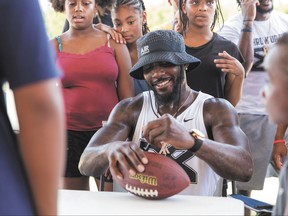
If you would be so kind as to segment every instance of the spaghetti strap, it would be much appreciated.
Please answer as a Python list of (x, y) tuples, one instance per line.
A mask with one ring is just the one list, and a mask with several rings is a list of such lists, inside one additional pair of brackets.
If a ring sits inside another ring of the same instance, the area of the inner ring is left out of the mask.
[(107, 34), (107, 41), (106, 45), (110, 48), (110, 34)]
[(59, 52), (62, 52), (63, 47), (62, 49), (62, 43), (60, 37), (61, 36), (56, 36), (55, 38), (57, 39)]

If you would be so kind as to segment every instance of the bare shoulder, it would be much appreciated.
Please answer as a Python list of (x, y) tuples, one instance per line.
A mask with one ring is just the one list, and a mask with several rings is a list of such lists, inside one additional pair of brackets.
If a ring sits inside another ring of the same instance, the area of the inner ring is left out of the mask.
[(50, 39), (50, 41), (51, 45), (56, 49), (54, 50), (59, 50), (59, 43), (64, 44), (62, 43), (66, 43), (66, 41), (70, 39), (70, 37), (67, 31)]
[(128, 50), (127, 46), (126, 45), (126, 44), (117, 43), (117, 42), (110, 37), (109, 40), (110, 45), (113, 49), (118, 50), (124, 50), (122, 49), (126, 50), (127, 49)]
[(51, 44), (56, 48), (57, 48), (59, 43), (57, 38), (60, 38), (58, 39), (62, 42), (67, 40), (68, 37), (69, 39), (69, 33), (68, 35), (67, 31), (50, 39)]
[(94, 38), (96, 37), (99, 43), (100, 40), (100, 42), (105, 44), (105, 42), (106, 44), (108, 39), (109, 41), (110, 36), (109, 38), (109, 34), (107, 34), (107, 33), (96, 28), (92, 29), (94, 30), (92, 35), (90, 35)]
[(143, 96), (144, 95), (140, 94), (134, 97), (124, 99), (119, 102), (114, 108), (111, 113), (109, 120), (116, 121), (125, 121), (126, 123), (134, 125), (137, 121), (141, 111), (143, 102)]
[(237, 112), (233, 105), (228, 101), (224, 99), (220, 98), (210, 98), (205, 101), (203, 109), (203, 114), (205, 122), (206, 123), (211, 126), (216, 124), (220, 122), (224, 123), (225, 122), (237, 123), (238, 121)]
[(140, 112), (142, 107), (143, 101), (143, 96), (144, 95), (140, 94), (139, 95), (132, 97), (124, 99), (118, 102), (117, 107), (116, 105), (117, 109), (125, 110), (124, 109), (129, 112), (130, 111), (134, 111), (132, 112), (139, 110)]

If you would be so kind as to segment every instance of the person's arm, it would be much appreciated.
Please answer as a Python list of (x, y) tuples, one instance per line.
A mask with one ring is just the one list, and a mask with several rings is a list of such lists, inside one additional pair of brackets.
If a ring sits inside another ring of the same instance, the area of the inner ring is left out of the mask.
[(132, 66), (131, 60), (127, 46), (122, 44), (116, 44), (114, 40), (110, 40), (111, 45), (114, 49), (115, 51), (115, 55), (119, 70), (119, 74), (117, 82), (117, 89), (119, 100), (134, 96), (134, 86), (132, 77), (128, 74)]
[(278, 124), (273, 145), (273, 147), (272, 158), (278, 170), (279, 168), (279, 171), (284, 163), (284, 162), (287, 155), (287, 149), (285, 139), (285, 133), (287, 129), (288, 125)]
[(243, 64), (244, 68), (245, 68), (246, 76), (248, 75), (253, 65), (254, 59), (253, 39), (252, 35), (253, 25), (254, 20), (256, 16), (256, 5), (260, 3), (259, 2), (258, 0), (252, 0), (248, 1), (242, 1), (241, 6), (243, 18), (243, 22), (241, 30), (241, 33), (239, 41), (238, 46), (245, 60)]
[(227, 73), (226, 81), (224, 89), (225, 93), (225, 99), (226, 99), (234, 106), (236, 106), (240, 99), (242, 94), (242, 90), (245, 73), (245, 71), (242, 65), (237, 59), (230, 55), (225, 51), (221, 53), (219, 53), (219, 57), (222, 57), (214, 60), (216, 67), (221, 69), (222, 71)]
[(99, 24), (94, 24), (94, 28), (95, 28), (104, 32), (108, 33), (115, 42), (116, 40), (116, 43), (126, 44), (126, 41), (120, 32), (118, 32), (110, 26), (102, 23), (97, 23)]
[[(205, 138), (202, 147), (194, 154), (199, 158), (207, 162), (218, 175), (231, 180), (247, 181), (251, 178), (252, 172), (252, 161), (248, 147), (248, 140), (246, 136), (239, 127), (238, 122), (237, 114), (233, 106), (222, 99), (210, 99), (205, 102), (204, 113), (205, 125), (208, 130), (208, 135), (210, 131), (214, 139)], [(171, 115), (165, 114), (156, 120), (148, 123), (143, 129), (143, 136), (148, 142), (161, 148), (163, 143), (168, 143), (177, 149), (190, 149), (195, 145), (195, 140), (183, 125), (174, 119)]]
[(244, 64), (243, 62), (243, 66), (245, 69), (245, 74), (246, 72), (245, 78), (249, 73), (253, 65), (254, 60), (254, 54), (252, 38), (252, 29), (253, 21), (243, 21), (243, 26), (241, 30), (241, 33), (239, 43), (238, 45), (241, 52), (245, 60)]
[[(241, 65), (241, 66), (243, 69), (243, 73), (238, 74), (240, 75), (236, 75), (228, 74), (227, 76), (225, 88), (225, 99), (226, 99), (235, 107), (239, 101), (242, 95), (243, 84), (244, 80), (244, 74), (245, 72), (243, 66)], [(240, 64), (242, 63), (238, 63)]]
[(32, 191), (36, 206), (37, 214), (42, 215), (57, 215), (57, 190), (59, 187), (59, 181), (63, 171), (65, 146), (64, 114), (62, 102), (61, 90), (56, 85), (58, 79), (50, 79), (46, 81), (41, 81), (37, 83), (20, 87), (14, 90), (15, 103), (20, 127), (19, 140), (21, 153)]
[(243, 64), (245, 71), (247, 77), (253, 65), (254, 60), (253, 37), (252, 30), (253, 32), (253, 23), (256, 16), (256, 6), (259, 2), (256, 0), (250, 0), (248, 1), (242, 1), (241, 7), (242, 11), (242, 15), (238, 15), (226, 23), (223, 26), (218, 33), (225, 38), (231, 41), (237, 45), (243, 56), (245, 61)]
[(247, 181), (251, 178), (253, 171), (253, 165), (249, 147), (249, 142), (247, 137), (239, 126), (237, 111), (231, 105), (220, 99), (213, 99), (210, 101), (206, 101), (204, 111), (205, 126), (209, 125), (213, 139), (212, 141), (210, 138), (196, 154), (198, 157), (204, 160), (221, 176), (227, 179), (241, 181)]
[[(113, 109), (106, 124), (101, 129), (97, 131), (91, 139), (81, 156), (79, 164), (79, 169), (82, 174), (88, 176), (100, 176), (105, 172), (110, 164), (110, 172), (113, 174), (118, 173), (115, 175), (121, 176), (117, 167), (117, 162), (126, 164), (126, 165), (131, 163), (127, 161), (133, 161), (136, 166), (140, 165), (140, 161), (144, 156), (143, 152), (137, 144), (127, 140), (128, 136), (131, 134), (131, 130), (135, 127), (143, 103), (139, 99), (133, 102), (134, 99), (128, 99), (120, 101)], [(127, 169), (131, 169), (133, 173), (133, 167), (128, 166)], [(139, 160), (135, 159), (139, 157)]]

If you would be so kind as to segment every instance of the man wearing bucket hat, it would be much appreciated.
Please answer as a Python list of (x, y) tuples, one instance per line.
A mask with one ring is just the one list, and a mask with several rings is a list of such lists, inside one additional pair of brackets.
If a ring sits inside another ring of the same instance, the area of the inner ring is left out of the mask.
[(158, 30), (147, 34), (137, 41), (138, 61), (131, 69), (130, 75), (137, 79), (145, 79), (151, 90), (138, 95), (136, 97), (124, 100), (118, 103), (111, 113), (106, 125), (95, 134), (84, 151), (80, 159), (79, 168), (82, 174), (90, 176), (98, 176), (103, 174), (107, 168), (121, 179), (121, 173), (117, 167), (118, 162), (124, 166), (133, 176), (136, 172), (143, 172), (148, 161), (142, 150), (164, 153), (180, 164), (189, 176), (191, 183), (189, 187), (182, 192), (183, 194), (212, 196), (222, 194), (217, 186), (222, 185), (222, 178), (241, 181), (248, 181), (252, 173), (252, 162), (248, 147), (248, 142), (245, 135), (238, 126), (237, 114), (232, 105), (224, 99), (216, 99), (209, 95), (192, 90), (186, 83), (185, 70), (188, 66), (197, 67), (201, 61), (186, 53), (183, 38), (180, 34), (169, 30)]

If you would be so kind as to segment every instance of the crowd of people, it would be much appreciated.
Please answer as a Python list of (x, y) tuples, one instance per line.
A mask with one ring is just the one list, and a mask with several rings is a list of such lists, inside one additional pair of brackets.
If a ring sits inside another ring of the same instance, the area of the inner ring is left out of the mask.
[[(237, 44), (246, 62), (244, 66), (246, 70), (246, 78), (243, 85), (243, 95), (236, 107), (239, 116), (240, 126), (249, 138), (254, 167), (254, 172), (250, 181), (246, 183), (241, 182), (237, 182), (236, 185), (240, 192), (245, 195), (250, 195), (251, 190), (259, 190), (263, 189), (264, 182), (268, 165), (270, 161), (273, 146), (280, 145), (285, 143), (284, 138), (285, 130), (282, 125), (277, 125), (271, 122), (259, 93), (265, 84), (267, 79), (267, 74), (263, 68), (263, 60), (268, 51), (282, 34), (288, 30), (288, 15), (273, 10), (273, 1), (243, 1), (243, 4), (240, 0), (236, 1), (241, 9), (241, 13), (233, 17), (225, 23), (224, 27), (220, 30), (220, 35)], [(278, 136), (274, 140), (275, 134)], [(282, 143), (278, 142), (280, 139)]]
[[(10, 124), (6, 109), (5, 92), (1, 91), (1, 128), (0, 132), (1, 160), (0, 167), (8, 174), (0, 176), (0, 189), (8, 198), (0, 202), (0, 214), (30, 214), (57, 215), (57, 190), (61, 188), (75, 190), (89, 190), (89, 177), (94, 177), (99, 190), (116, 191), (111, 174), (122, 180), (119, 163), (132, 174), (144, 171), (148, 161), (142, 151), (164, 154), (177, 162), (188, 174), (191, 184), (182, 194), (190, 195), (223, 196), (223, 180), (236, 181), (237, 192), (250, 196), (251, 190), (262, 190), (269, 163), (271, 163), (281, 181), (279, 194), (274, 210), (274, 215), (284, 215), (288, 210), (286, 189), (288, 185), (285, 135), (288, 124), (288, 106), (286, 92), (288, 84), (287, 58), (288, 38), (288, 15), (274, 10), (273, 0), (236, 0), (240, 13), (228, 20), (223, 19), (220, 0), (167, 0), (173, 8), (173, 19), (150, 31), (147, 21), (148, 16), (144, 0), (115, 0), (111, 1), (91, 0), (49, 0), (55, 11), (64, 13), (66, 17), (63, 32), (48, 42), (38, 1), (25, 0), (21, 7), (12, 1), (5, 0), (0, 6), (1, 11), (7, 27), (18, 26), (17, 28), (8, 28), (2, 33), (1, 58), (1, 83), (8, 81), (14, 95), (20, 130), (16, 135)], [(20, 28), (16, 23), (15, 14), (22, 16)], [(30, 15), (23, 14), (23, 4)], [(217, 23), (221, 27), (217, 33), (214, 29)], [(15, 60), (12, 65), (9, 59)]]

